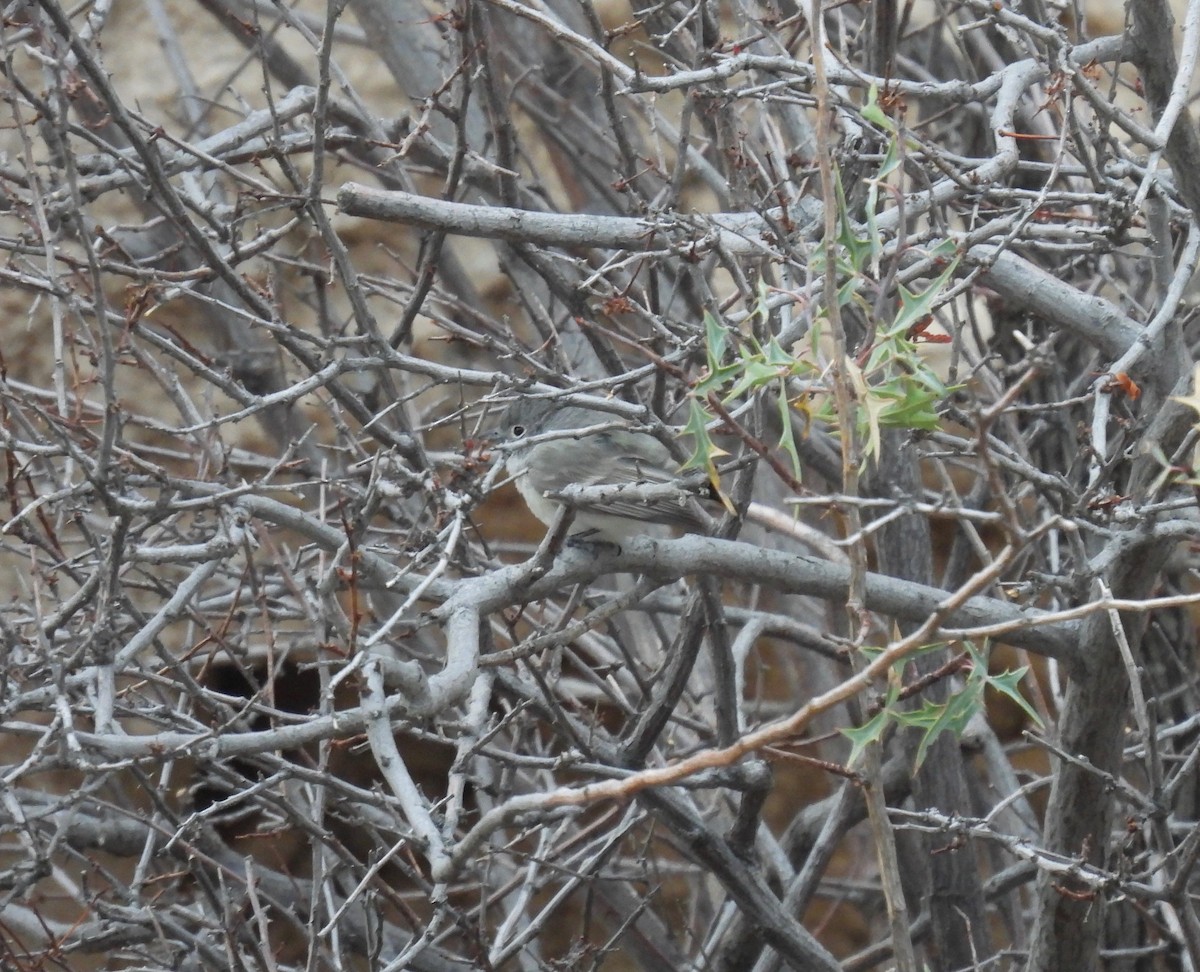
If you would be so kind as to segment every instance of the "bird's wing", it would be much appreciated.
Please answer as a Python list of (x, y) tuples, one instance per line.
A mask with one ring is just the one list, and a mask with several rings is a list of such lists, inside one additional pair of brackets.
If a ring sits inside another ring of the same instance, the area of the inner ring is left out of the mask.
[[(530, 485), (541, 493), (561, 491), (572, 485), (597, 487), (671, 483), (677, 480), (676, 465), (665, 448), (651, 437), (639, 438), (633, 447), (617, 450), (605, 432), (586, 437), (596, 440), (594, 449), (582, 450), (576, 440), (550, 441), (538, 445), (537, 473), (530, 469)], [(708, 525), (694, 499), (681, 488), (678, 498), (658, 498), (648, 501), (638, 498), (631, 492), (628, 497), (617, 495), (600, 502), (580, 504), (580, 508), (629, 519), (672, 524), (680, 527), (703, 531)], [(580, 462), (581, 454), (589, 457), (586, 465)]]

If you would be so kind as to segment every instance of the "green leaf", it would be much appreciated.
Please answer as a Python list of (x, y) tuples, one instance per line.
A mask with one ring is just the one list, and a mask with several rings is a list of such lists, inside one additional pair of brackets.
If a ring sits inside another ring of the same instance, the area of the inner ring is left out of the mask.
[(694, 385), (693, 394), (701, 399), (705, 398), (711, 393), (718, 392), (725, 387), (727, 383), (740, 373), (737, 364), (724, 364), (728, 343), (728, 329), (713, 315), (705, 314), (707, 373)]
[(780, 377), (778, 368), (756, 357), (742, 361), (741, 374), (733, 387), (723, 399), (727, 401), (733, 400), (739, 397), (749, 390), (763, 387), (773, 382)]
[[(859, 274), (870, 258), (872, 247), (869, 239), (858, 236), (849, 209), (839, 171), (835, 168), (835, 197), (837, 206), (838, 226), (836, 241), (844, 251), (845, 257), (836, 256), (838, 276), (848, 275), (852, 279)], [(840, 297), (843, 287), (839, 287), (839, 299), (842, 304), (846, 301)]]
[(707, 430), (707, 425), (713, 418), (694, 396), (689, 403), (689, 417), (683, 433), (692, 436), (695, 443), (693, 453), (683, 465), (683, 469), (700, 468), (705, 470), (708, 480), (716, 494), (726, 507), (732, 511), (732, 504), (722, 491), (719, 477), (715, 462), (716, 458), (728, 454), (713, 442)]
[(721, 451), (711, 439), (707, 426), (715, 418), (693, 397), (690, 402), (688, 420), (683, 430), (683, 434), (693, 437), (693, 452), (682, 468), (708, 468), (717, 454)]
[(901, 335), (907, 333), (912, 326), (931, 314), (942, 295), (960, 260), (954, 258), (939, 277), (935, 279), (925, 291), (920, 294), (915, 294), (902, 285), (899, 288), (901, 303), (901, 309), (887, 333), (891, 335)]
[(872, 387), (871, 392), (873, 413), (881, 427), (913, 429), (935, 430), (941, 422), (935, 408), (941, 397), (913, 382), (902, 379), (894, 379), (884, 385)]
[(723, 366), (715, 372), (709, 372), (696, 382), (693, 388), (693, 394), (700, 399), (706, 399), (710, 393), (720, 393), (739, 372), (738, 366), (732, 364)]
[[(900, 159), (897, 140), (890, 139), (884, 158), (876, 177), (877, 180), (882, 180), (891, 175), (900, 166)], [(936, 255), (942, 244), (933, 251)], [(955, 248), (952, 241), (943, 241), (951, 243), (951, 249)]]
[(1018, 684), (1028, 672), (1028, 665), (1014, 670), (1007, 671), (999, 675), (990, 675), (987, 670), (987, 662), (985, 654), (976, 649), (973, 644), (968, 642), (965, 646), (972, 659), (974, 670), (979, 671), (989, 687), (1012, 700), (1022, 709), (1039, 728), (1044, 725), (1038, 714), (1019, 692)]
[(1028, 672), (1028, 665), (997, 675), (988, 675), (988, 686), (1009, 698), (1021, 708), (1039, 728), (1043, 726), (1042, 721), (1037, 713), (1019, 691), (1018, 684)]
[(860, 433), (863, 437), (863, 467), (871, 460), (877, 460), (881, 453), (881, 418), (891, 399), (868, 384), (863, 373), (855, 363), (847, 358), (844, 363), (847, 372), (854, 386), (858, 401), (858, 413), (856, 418)]
[(728, 330), (716, 316), (707, 312), (704, 319), (706, 336), (707, 361), (710, 372), (717, 372), (721, 368), (727, 348), (728, 340)]
[(870, 246), (870, 265), (873, 275), (879, 277), (879, 262), (883, 253), (883, 240), (877, 224), (877, 217), (880, 206), (879, 201), (879, 194), (887, 179), (900, 164), (896, 138), (891, 138), (888, 143), (884, 158), (875, 177), (869, 180), (865, 211), (865, 215)]
[(867, 102), (860, 111), (861, 116), (867, 121), (888, 132), (894, 132), (896, 128), (895, 123), (883, 112), (878, 103), (878, 88), (873, 82), (868, 91)]
[(810, 364), (799, 359), (785, 350), (773, 335), (768, 341), (763, 353), (764, 359), (768, 364), (781, 370), (785, 369), (793, 374), (813, 370)]
[(757, 292), (756, 299), (750, 311), (751, 315), (759, 315), (765, 327), (769, 323), (770, 314), (769, 303), (770, 289), (765, 278), (760, 277), (756, 288)]
[(939, 704), (928, 701), (924, 701), (920, 709), (898, 711), (894, 713), (897, 723), (906, 727), (927, 730), (938, 722), (945, 708), (944, 704)]
[(969, 677), (967, 684), (962, 690), (953, 694), (944, 705), (934, 706), (939, 710), (936, 718), (929, 725), (918, 746), (914, 769), (919, 771), (932, 745), (943, 732), (951, 732), (959, 739), (972, 718), (982, 707), (983, 682)]
[(894, 341), (883, 337), (878, 343), (873, 346), (863, 366), (864, 374), (872, 375), (885, 370), (885, 366), (893, 362), (898, 356)]
[(776, 397), (779, 406), (782, 430), (779, 445), (788, 455), (791, 461), (793, 475), (798, 480), (802, 479), (801, 463), (794, 437), (791, 419), (791, 409), (787, 394), (786, 384), (781, 379), (779, 389)]
[(934, 247), (928, 251), (928, 255), (932, 258), (940, 260), (950, 260), (954, 258), (957, 252), (958, 247), (956, 242), (950, 238), (946, 238), (941, 241)]
[(857, 294), (863, 283), (862, 279), (857, 275), (851, 277), (843, 284), (838, 287), (838, 302), (839, 306), (844, 306), (851, 302)]
[[(901, 688), (899, 681), (893, 678), (888, 681), (885, 700), (878, 711), (864, 726), (839, 730), (852, 741), (852, 750), (846, 765), (852, 767), (869, 743), (880, 741), (889, 723), (896, 721), (896, 712), (894, 707), (900, 696)], [(870, 658), (884, 649), (875, 649), (865, 645), (861, 650)]]
[(852, 749), (847, 762), (847, 766), (853, 766), (869, 744), (881, 741), (889, 721), (889, 709), (883, 709), (861, 727), (840, 730), (852, 742)]

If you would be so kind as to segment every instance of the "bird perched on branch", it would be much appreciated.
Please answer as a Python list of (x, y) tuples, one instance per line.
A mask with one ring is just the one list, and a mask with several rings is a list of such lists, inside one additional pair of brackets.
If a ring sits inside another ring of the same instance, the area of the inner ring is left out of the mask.
[(533, 515), (550, 526), (564, 504), (576, 511), (569, 535), (615, 541), (646, 533), (646, 524), (663, 524), (690, 532), (709, 533), (710, 523), (694, 493), (681, 487), (679, 466), (665, 446), (649, 433), (635, 428), (620, 416), (599, 410), (564, 404), (545, 398), (523, 397), (506, 408), (490, 438), (506, 455), (506, 468)]

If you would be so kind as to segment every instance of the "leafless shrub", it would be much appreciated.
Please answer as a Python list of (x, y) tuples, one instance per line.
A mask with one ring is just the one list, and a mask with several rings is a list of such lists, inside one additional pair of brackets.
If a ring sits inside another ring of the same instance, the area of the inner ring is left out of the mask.
[[(1125, 27), (1091, 35), (1078, 8), (971, 0), (930, 5), (615, 4), (465, 0), (435, 14), (406, 0), (285, 6), (237, 0), (127, 8), (14, 2), (0, 27), (4, 56), (2, 431), (5, 468), (0, 923), (4, 968), (537, 969), (1197, 968), (1196, 712), (1192, 357), (1188, 287), (1200, 250), (1200, 147), (1189, 112), (1200, 15), (1192, 2), (1180, 59), (1162, 0), (1138, 0)], [(488, 411), (527, 393), (590, 401), (649, 428), (699, 466), (717, 470), (730, 512), (710, 536), (568, 544), (569, 516), (533, 545), (481, 435)], [(1012, 706), (982, 716), (988, 657), (994, 670), (1034, 663), (1019, 692), (1043, 730)]]

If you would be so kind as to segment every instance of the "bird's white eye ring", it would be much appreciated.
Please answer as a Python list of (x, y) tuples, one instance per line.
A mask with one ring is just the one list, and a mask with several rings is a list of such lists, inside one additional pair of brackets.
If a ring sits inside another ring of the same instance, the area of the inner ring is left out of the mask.
[(526, 429), (524, 425), (518, 424), (512, 427), (512, 435), (515, 437), (520, 437), (524, 436)]

